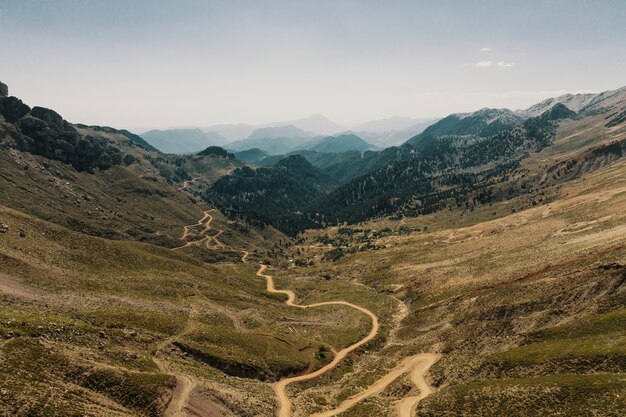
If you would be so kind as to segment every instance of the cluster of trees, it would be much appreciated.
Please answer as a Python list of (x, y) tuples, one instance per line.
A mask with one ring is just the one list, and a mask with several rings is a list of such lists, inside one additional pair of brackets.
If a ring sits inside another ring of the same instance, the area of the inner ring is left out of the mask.
[(315, 220), (329, 224), (363, 221), (369, 218), (395, 214), (416, 215), (429, 213), (451, 206), (470, 208), (477, 204), (483, 204), (492, 200), (492, 186), (510, 179), (510, 173), (519, 167), (519, 161), (530, 152), (539, 150), (549, 144), (554, 132), (554, 126), (545, 120), (529, 119), (521, 125), (488, 137), (472, 136), (455, 136), (433, 137), (421, 141), (412, 146), (414, 151), (409, 156), (375, 170), (339, 187), (309, 208)]
[(293, 235), (304, 228), (316, 226), (300, 210), (326, 193), (335, 186), (334, 181), (312, 165), (300, 155), (292, 155), (280, 161), (272, 167), (255, 169), (246, 166), (235, 170), (232, 174), (218, 179), (207, 192), (204, 198), (232, 218), (240, 218), (259, 221), (266, 224), (270, 224), (289, 234)]
[(235, 159), (233, 154), (229, 153), (224, 149), (222, 147), (216, 146), (209, 146), (197, 154), (197, 155), (204, 156)]

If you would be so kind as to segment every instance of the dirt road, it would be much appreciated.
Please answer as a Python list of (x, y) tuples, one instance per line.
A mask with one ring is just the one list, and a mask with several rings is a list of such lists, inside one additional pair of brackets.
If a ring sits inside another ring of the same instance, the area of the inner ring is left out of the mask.
[[(332, 417), (344, 412), (361, 401), (381, 392), (392, 382), (400, 376), (411, 371), (411, 381), (419, 391), (419, 395), (407, 397), (397, 403), (397, 417), (411, 417), (420, 401), (434, 391), (425, 378), (430, 367), (440, 359), (440, 355), (431, 353), (420, 353), (405, 359), (393, 369), (360, 393), (342, 402), (337, 408), (312, 415), (311, 417)], [(295, 304), (296, 295), (292, 290), (276, 290), (272, 276), (264, 273), (268, 266), (262, 264), (256, 274), (266, 279), (266, 290), (271, 293), (287, 295), (286, 305), (298, 308), (312, 308), (329, 305), (340, 305), (353, 308), (369, 316), (372, 323), (370, 331), (366, 336), (357, 342), (337, 352), (332, 361), (318, 370), (302, 375), (282, 379), (272, 385), (279, 404), (277, 417), (292, 417), (292, 402), (286, 393), (287, 385), (316, 378), (332, 370), (350, 353), (369, 342), (377, 335), (379, 328), (379, 318), (368, 309), (343, 300), (323, 302), (305, 305)], [(246, 263), (248, 254), (244, 252), (242, 259)]]
[[(183, 233), (180, 239), (183, 240), (187, 239), (188, 235), (189, 235), (190, 229), (196, 226), (200, 226), (205, 225), (205, 231), (206, 230), (210, 229), (210, 224), (212, 220), (213, 220), (211, 215), (208, 213), (212, 210), (208, 210), (203, 212), (205, 216), (196, 223), (189, 225), (184, 226), (183, 229)], [(203, 223), (208, 219), (207, 223), (205, 224)]]
[(192, 303), (186, 325), (181, 331), (160, 342), (157, 346), (153, 359), (161, 372), (172, 375), (176, 378), (176, 386), (172, 394), (172, 398), (164, 414), (165, 417), (174, 417), (185, 416), (184, 408), (188, 401), (189, 396), (197, 383), (190, 377), (184, 374), (179, 373), (171, 369), (166, 362), (161, 360), (158, 356), (161, 350), (172, 343), (185, 335), (190, 333), (194, 328), (194, 320), (197, 315), (197, 307)]
[(204, 217), (196, 223), (189, 225), (183, 226), (183, 233), (180, 239), (185, 241), (189, 236), (191, 229), (198, 226), (204, 226), (204, 228), (201, 232), (202, 235), (205, 235), (202, 239), (193, 241), (187, 241), (184, 245), (171, 249), (174, 250), (178, 250), (192, 246), (204, 244), (207, 249), (215, 249), (210, 246), (210, 242), (213, 242), (218, 249), (222, 249), (225, 247), (218, 238), (225, 231), (220, 229), (214, 236), (207, 236), (206, 233), (211, 230), (211, 224), (214, 218), (209, 213), (215, 209), (213, 209), (204, 211)]
[(427, 396), (434, 392), (434, 390), (431, 385), (427, 382), (425, 377), (431, 366), (435, 364), (441, 357), (441, 354), (424, 353), (422, 354), (417, 354), (411, 358), (413, 363), (411, 374), (411, 381), (415, 387), (419, 390), (419, 394), (416, 396), (407, 397), (398, 402), (397, 407), (398, 417), (413, 417), (415, 413), (418, 403)]
[(338, 365), (348, 354), (369, 342), (376, 336), (379, 329), (378, 317), (369, 310), (363, 307), (348, 302), (343, 300), (317, 303), (306, 305), (299, 305), (294, 303), (295, 299), (295, 292), (288, 290), (277, 290), (274, 285), (273, 276), (264, 274), (267, 267), (266, 265), (261, 265), (256, 275), (266, 278), (266, 290), (272, 293), (285, 294), (288, 298), (285, 303), (290, 306), (298, 308), (312, 308), (330, 305), (340, 305), (350, 307), (362, 312), (370, 317), (372, 324), (370, 331), (366, 336), (357, 342), (337, 352), (337, 353), (331, 362), (316, 371), (306, 374), (283, 379), (273, 384), (272, 387), (277, 397), (279, 404), (278, 417), (289, 417), (293, 414), (291, 407), (292, 403), (287, 394), (286, 389), (289, 384), (308, 380), (316, 378), (330, 371)]

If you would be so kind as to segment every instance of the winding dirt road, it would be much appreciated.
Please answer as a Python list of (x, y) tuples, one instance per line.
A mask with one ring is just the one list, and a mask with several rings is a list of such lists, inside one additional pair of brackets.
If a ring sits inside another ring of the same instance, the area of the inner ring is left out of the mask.
[[(393, 369), (362, 392), (343, 401), (337, 408), (312, 415), (311, 417), (332, 417), (344, 412), (361, 401), (381, 392), (392, 382), (405, 373), (411, 372), (411, 381), (419, 391), (419, 395), (403, 398), (397, 405), (397, 417), (412, 417), (418, 403), (434, 391), (425, 378), (430, 367), (440, 359), (440, 355), (431, 353), (420, 353), (407, 358)], [(266, 279), (266, 290), (271, 293), (287, 295), (286, 305), (303, 309), (331, 305), (341, 305), (353, 308), (369, 316), (372, 323), (370, 332), (363, 338), (357, 342), (337, 352), (332, 361), (318, 370), (302, 375), (282, 379), (272, 385), (279, 404), (277, 417), (292, 417), (292, 402), (286, 392), (288, 385), (316, 378), (332, 370), (350, 353), (369, 342), (377, 335), (379, 328), (379, 321), (377, 316), (368, 309), (343, 300), (323, 302), (305, 305), (295, 304), (296, 295), (292, 290), (276, 290), (272, 276), (264, 273), (268, 266), (262, 264), (256, 274)], [(245, 251), (241, 261), (246, 262), (249, 254)]]
[(391, 383), (399, 377), (407, 372), (411, 372), (411, 379), (413, 383), (420, 391), (418, 396), (407, 397), (399, 401), (397, 405), (397, 413), (398, 417), (412, 417), (419, 401), (434, 391), (425, 380), (425, 375), (430, 367), (439, 360), (439, 355), (435, 354), (424, 353), (412, 356), (407, 358), (385, 375), (363, 391), (343, 401), (337, 408), (311, 415), (311, 417), (330, 417), (338, 415), (344, 412), (361, 401), (367, 398), (380, 393)]
[[(213, 209), (204, 211), (204, 217), (196, 223), (189, 225), (183, 226), (183, 233), (180, 239), (184, 240), (188, 239), (191, 229), (198, 226), (204, 226), (204, 228), (201, 232), (202, 236), (211, 230), (211, 222), (213, 221), (213, 217), (209, 213), (215, 209)], [(174, 250), (178, 250), (195, 245), (205, 244), (207, 249), (214, 249), (210, 246), (210, 242), (213, 241), (217, 248), (222, 249), (225, 247), (218, 238), (225, 231), (220, 229), (214, 236), (206, 236), (199, 240), (191, 241), (187, 241), (184, 245), (177, 247), (171, 249)]]
[(294, 303), (296, 297), (294, 292), (289, 290), (277, 290), (274, 285), (273, 277), (264, 273), (267, 267), (266, 265), (261, 265), (256, 275), (266, 278), (266, 289), (268, 292), (287, 295), (286, 305), (304, 309), (332, 305), (341, 305), (353, 308), (369, 316), (372, 323), (370, 331), (366, 336), (357, 342), (337, 352), (332, 361), (316, 371), (306, 374), (283, 379), (273, 384), (272, 387), (277, 397), (279, 404), (278, 417), (290, 417), (292, 414), (292, 403), (287, 394), (286, 389), (289, 384), (308, 380), (316, 378), (328, 372), (334, 368), (350, 353), (369, 342), (377, 335), (379, 328), (378, 317), (369, 310), (363, 307), (348, 302), (343, 300), (323, 302), (306, 305), (300, 305)]
[(197, 176), (199, 177), (195, 177), (190, 180), (186, 180), (184, 181), (182, 186), (178, 188), (179, 191), (183, 191), (189, 188), (191, 184), (192, 183), (201, 178), (203, 177)]
[[(189, 225), (185, 225), (183, 228), (183, 233), (180, 239), (183, 240), (187, 239), (191, 229), (193, 227), (205, 225), (205, 231), (210, 229), (210, 224), (213, 219), (212, 216), (208, 213), (213, 210), (207, 210), (203, 212), (204, 216), (196, 223)], [(206, 224), (203, 222), (207, 221), (207, 223)]]

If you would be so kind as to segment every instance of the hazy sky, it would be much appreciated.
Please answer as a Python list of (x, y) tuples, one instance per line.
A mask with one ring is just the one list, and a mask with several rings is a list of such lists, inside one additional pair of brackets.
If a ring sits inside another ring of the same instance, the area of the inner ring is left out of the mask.
[(340, 123), (349, 124), (396, 115), (418, 117), (446, 115), (453, 112), (475, 110), (484, 106), (518, 108), (564, 92), (599, 91), (626, 86), (626, 0), (408, 1), (330, 0), (293, 1), (265, 0), (246, 1), (76, 0), (0, 0), (0, 80), (8, 84), (11, 92), (31, 104), (54, 108), (70, 121), (130, 128), (200, 125), (230, 122), (258, 123), (292, 119), (320, 113)]

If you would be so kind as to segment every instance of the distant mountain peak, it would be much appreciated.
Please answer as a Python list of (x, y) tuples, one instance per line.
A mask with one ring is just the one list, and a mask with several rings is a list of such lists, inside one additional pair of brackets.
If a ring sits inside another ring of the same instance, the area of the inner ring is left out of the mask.
[(567, 108), (575, 112), (579, 112), (591, 102), (597, 95), (592, 93), (576, 94), (569, 93), (556, 97), (552, 97), (544, 100), (524, 110), (519, 112), (529, 117), (537, 117), (544, 113), (555, 105), (560, 103), (566, 105)]
[(198, 152), (206, 148), (207, 146), (224, 144), (225, 140), (222, 136), (215, 132), (205, 132), (198, 128), (175, 128), (177, 129), (159, 130), (152, 130), (141, 134), (141, 137), (153, 146), (165, 153), (176, 153), (181, 154)]
[(426, 122), (431, 119), (425, 118), (415, 118), (400, 116), (392, 116), (392, 117), (376, 120), (372, 120), (364, 123), (357, 127), (355, 131), (362, 132), (368, 132), (377, 133), (404, 130), (416, 125)]
[(303, 166), (312, 166), (308, 160), (302, 156), (297, 154), (293, 154), (286, 157), (277, 162), (275, 166), (279, 167), (294, 168), (299, 168)]
[(334, 134), (344, 129), (339, 125), (331, 120), (325, 116), (320, 114), (316, 114), (311, 116), (296, 120), (290, 121), (289, 124), (308, 132), (313, 132), (317, 134)]
[(421, 133), (407, 141), (408, 144), (415, 145), (424, 138), (443, 136), (455, 136), (476, 135), (482, 137), (487, 137), (500, 132), (517, 126), (526, 120), (525, 116), (516, 113), (508, 109), (484, 108), (477, 111), (468, 113), (458, 113), (452, 114), (440, 120), (427, 128)]
[(261, 139), (284, 138), (306, 138), (314, 136), (308, 132), (301, 129), (297, 127), (292, 124), (288, 124), (283, 126), (263, 127), (254, 130), (247, 139)]
[(311, 150), (323, 153), (339, 153), (349, 151), (356, 151), (363, 152), (374, 147), (370, 144), (358, 136), (352, 133), (344, 133), (344, 134), (322, 138), (316, 141), (317, 142), (308, 148)]

